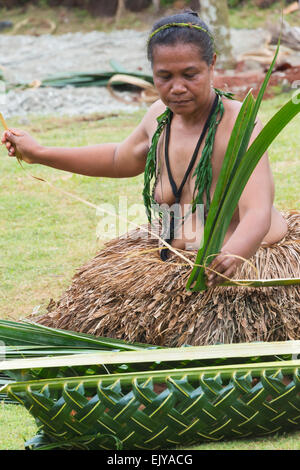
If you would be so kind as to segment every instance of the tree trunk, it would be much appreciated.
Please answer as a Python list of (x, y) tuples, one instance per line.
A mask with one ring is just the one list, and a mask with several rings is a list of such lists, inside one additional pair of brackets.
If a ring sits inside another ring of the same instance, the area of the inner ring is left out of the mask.
[(125, 11), (125, 0), (118, 0), (118, 5), (116, 15), (116, 19), (115, 17), (116, 22), (117, 24), (124, 13)]
[(154, 12), (157, 13), (159, 12), (160, 8), (160, 0), (153, 0)]
[(218, 58), (217, 63), (223, 67), (232, 67), (234, 64), (234, 60), (232, 54), (231, 38), (229, 22), (229, 14), (227, 0), (201, 0), (201, 17), (211, 28), (215, 38), (215, 42)]
[(87, 8), (93, 15), (98, 16), (113, 16), (115, 15), (117, 10), (118, 0), (88, 0), (87, 4)]
[(127, 10), (135, 12), (139, 12), (147, 8), (151, 5), (152, 1), (153, 0), (125, 0), (125, 6)]

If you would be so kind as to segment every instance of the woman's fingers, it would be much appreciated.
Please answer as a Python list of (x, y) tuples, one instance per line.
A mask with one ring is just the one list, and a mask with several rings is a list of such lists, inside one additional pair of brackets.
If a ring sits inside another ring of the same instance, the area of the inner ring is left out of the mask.
[(226, 257), (225, 253), (218, 255), (215, 259), (207, 269), (206, 271), (207, 277), (207, 287), (211, 287), (226, 280), (226, 278), (230, 278), (234, 273), (236, 269), (235, 259), (233, 257), (227, 256)]
[(8, 135), (8, 131), (4, 131), (2, 135), (1, 140), (2, 144), (6, 144), (8, 141), (7, 139)]
[(212, 271), (222, 272), (228, 268), (232, 262), (232, 260), (228, 257), (225, 258), (224, 256), (220, 255), (218, 255), (213, 262), (209, 265), (207, 270), (209, 274), (208, 273), (209, 277), (213, 277), (217, 275), (217, 274)]
[(8, 152), (9, 156), (15, 156), (15, 149), (12, 145)]
[[(6, 147), (8, 151), (9, 156), (13, 156), (15, 154), (15, 150), (14, 146), (10, 140), (6, 140), (5, 143)], [(8, 133), (7, 139), (9, 138), (9, 134)]]
[(8, 156), (20, 158), (26, 162), (30, 164), (35, 162), (37, 152), (41, 149), (41, 146), (26, 132), (19, 129), (11, 128), (4, 132), (2, 139), (2, 142), (5, 144), (8, 151)]
[(8, 150), (8, 154), (11, 156), (14, 155), (15, 151), (15, 149), (12, 143), (8, 140), (6, 140), (6, 137), (2, 137), (1, 141), (4, 146), (5, 144), (6, 149)]
[(19, 130), (17, 129), (11, 129), (7, 130), (3, 133), (1, 141), (6, 147), (8, 151), (8, 155), (13, 157), (16, 156), (16, 137), (20, 136), (21, 134)]

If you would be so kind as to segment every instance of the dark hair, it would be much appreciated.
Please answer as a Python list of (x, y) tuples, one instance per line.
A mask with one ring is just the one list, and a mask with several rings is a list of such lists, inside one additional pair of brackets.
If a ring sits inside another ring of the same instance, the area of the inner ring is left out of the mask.
[[(197, 13), (192, 11), (183, 11), (185, 12), (165, 17), (159, 20), (155, 23), (150, 33), (150, 40), (148, 41), (147, 54), (149, 60), (153, 65), (153, 53), (155, 46), (162, 45), (173, 45), (177, 43), (192, 44), (196, 45), (201, 53), (201, 57), (208, 65), (212, 64), (214, 52), (214, 44), (211, 31), (204, 21), (200, 19)], [(204, 29), (204, 31), (195, 28), (172, 26), (161, 30), (151, 37), (151, 34), (163, 26), (171, 23), (188, 23), (196, 25)]]

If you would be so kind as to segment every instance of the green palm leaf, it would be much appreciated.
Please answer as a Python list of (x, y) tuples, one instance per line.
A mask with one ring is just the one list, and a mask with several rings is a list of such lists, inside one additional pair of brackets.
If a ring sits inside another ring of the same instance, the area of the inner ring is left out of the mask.
[[(43, 325), (26, 322), (15, 322), (7, 320), (0, 320), (0, 338), (7, 346), (18, 345), (30, 347), (37, 346), (64, 348), (67, 346), (68, 348), (108, 350), (142, 350), (151, 347), (142, 343), (129, 343), (121, 340), (109, 338), (98, 338), (91, 335), (75, 332), (49, 328)], [(157, 349), (158, 346), (150, 346)]]
[[(279, 50), (279, 44), (275, 56), (261, 88), (256, 101), (250, 93), (246, 96), (238, 116), (230, 138), (215, 192), (205, 225), (202, 248), (198, 251), (194, 267), (186, 285), (187, 290), (195, 291), (206, 290), (205, 273), (205, 268), (199, 266), (204, 266), (208, 258), (210, 263), (221, 248), (229, 225), (241, 195), (250, 177), (258, 162), (270, 145), (280, 132), (300, 111), (300, 104), (291, 100), (276, 113), (263, 129), (247, 150), (259, 108)], [(256, 287), (262, 287), (263, 283), (257, 283)], [(299, 285), (299, 278), (293, 281)]]
[(141, 351), (126, 351), (118, 352), (101, 351), (61, 356), (57, 355), (52, 351), (53, 356), (49, 357), (39, 356), (34, 358), (10, 359), (0, 362), (0, 371), (27, 371), (51, 368), (70, 367), (89, 367), (99, 365), (104, 365), (108, 367), (112, 365), (126, 365), (128, 369), (129, 364), (138, 365), (140, 363), (145, 370), (145, 363), (148, 371), (158, 369), (178, 368), (182, 369), (186, 367), (196, 366), (207, 367), (213, 362), (217, 361), (218, 365), (230, 364), (234, 361), (238, 359), (239, 363), (248, 362), (250, 357), (252, 362), (256, 361), (261, 362), (263, 357), (265, 362), (267, 356), (270, 360), (281, 357), (286, 359), (300, 352), (300, 341), (288, 341), (284, 342), (254, 343), (241, 343), (236, 347), (230, 344), (223, 344), (211, 346), (193, 346), (178, 348), (150, 349), (145, 349), (141, 354)]
[[(147, 81), (153, 85), (153, 79), (152, 75), (146, 74), (142, 72), (134, 71), (130, 72), (121, 65), (115, 61), (111, 59), (110, 63), (114, 71), (106, 71), (85, 72), (80, 72), (66, 73), (62, 75), (54, 75), (50, 77), (46, 78), (41, 82), (41, 86), (45, 87), (49, 86), (54, 87), (63, 87), (70, 85), (77, 87), (98, 86), (107, 86), (109, 79), (115, 75), (116, 73), (126, 75), (137, 77)], [(113, 86), (119, 85), (125, 86), (123, 82), (115, 82)]]
[[(42, 358), (86, 354), (96, 351), (141, 351), (148, 348), (155, 349), (160, 347), (139, 343), (130, 343), (109, 338), (97, 338), (93, 336), (75, 332), (49, 328), (42, 325), (34, 324), (26, 322), (16, 322), (4, 320), (0, 320), (0, 339), (5, 345), (5, 360), (12, 360), (36, 357)], [(26, 372), (26, 378), (32, 378), (56, 376), (58, 373), (62, 376), (76, 375), (107, 372), (108, 370), (102, 366), (100, 366), (72, 369), (67, 366), (61, 368), (60, 372), (56, 368), (44, 370), (44, 368), (30, 372)], [(25, 378), (23, 373), (9, 371), (0, 378), (0, 387), (12, 378), (15, 379)]]

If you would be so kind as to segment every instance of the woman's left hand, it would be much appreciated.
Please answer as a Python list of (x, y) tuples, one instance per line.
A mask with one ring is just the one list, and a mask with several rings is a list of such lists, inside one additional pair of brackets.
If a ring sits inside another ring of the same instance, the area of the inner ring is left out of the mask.
[[(241, 263), (242, 261), (227, 251), (221, 251), (213, 261), (213, 262), (207, 267), (211, 269), (206, 269), (207, 287), (211, 288), (229, 279), (225, 278), (232, 278), (235, 273), (237, 268)], [(217, 272), (209, 270), (212, 269)], [(218, 275), (219, 272), (222, 276)], [(227, 277), (221, 277), (225, 275)]]

